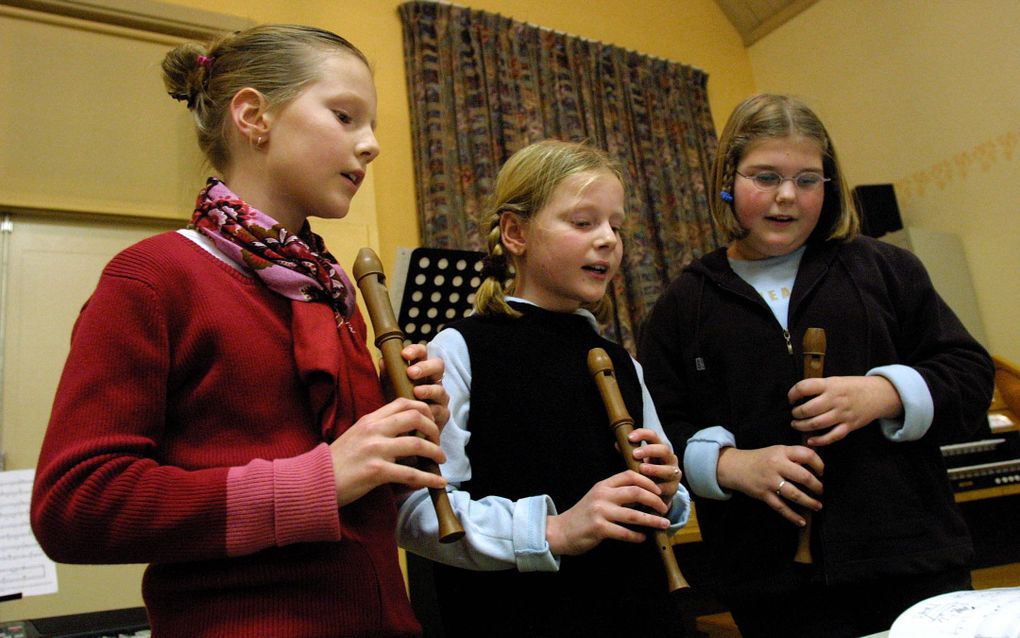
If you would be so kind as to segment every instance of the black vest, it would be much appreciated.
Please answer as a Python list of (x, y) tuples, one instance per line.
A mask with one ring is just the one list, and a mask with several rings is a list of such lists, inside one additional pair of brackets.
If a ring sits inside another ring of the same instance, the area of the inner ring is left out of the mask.
[[(492, 494), (513, 500), (548, 493), (560, 514), (574, 505), (594, 484), (625, 469), (597, 387), (587, 368), (588, 350), (599, 346), (610, 354), (624, 401), (638, 428), (642, 422), (642, 392), (633, 363), (626, 349), (599, 336), (583, 316), (552, 312), (528, 305), (513, 305), (525, 315), (516, 319), (504, 317), (472, 317), (452, 325), (466, 339), (471, 365), (471, 403), (467, 427), (471, 435), (466, 449), (473, 476), (460, 487), (477, 500)], [(664, 572), (651, 541), (641, 544), (606, 541), (582, 556), (563, 556), (559, 573), (477, 572), (435, 565), (437, 593), (448, 637), (491, 635), (520, 636), (569, 635), (600, 636), (641, 635), (641, 613), (661, 614), (667, 607)], [(667, 635), (660, 624), (654, 633)]]

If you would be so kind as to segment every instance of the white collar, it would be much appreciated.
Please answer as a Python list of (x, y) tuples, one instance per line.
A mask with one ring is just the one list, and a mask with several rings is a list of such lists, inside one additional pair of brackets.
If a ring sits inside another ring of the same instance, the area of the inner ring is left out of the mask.
[[(599, 327), (598, 321), (595, 317), (589, 310), (582, 308), (578, 308), (578, 309), (568, 314), (575, 314), (586, 318), (594, 330), (598, 331)], [(512, 301), (529, 305), (540, 308), (542, 307), (535, 303), (529, 300), (513, 296), (506, 296), (504, 300), (508, 302)]]

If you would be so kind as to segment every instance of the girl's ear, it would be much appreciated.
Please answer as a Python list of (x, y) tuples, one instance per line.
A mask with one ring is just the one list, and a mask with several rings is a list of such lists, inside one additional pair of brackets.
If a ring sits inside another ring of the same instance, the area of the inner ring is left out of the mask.
[(268, 102), (262, 93), (253, 88), (247, 87), (237, 92), (232, 99), (229, 107), (231, 120), (241, 137), (253, 143), (257, 140), (268, 137), (271, 118), (268, 107)]
[(502, 243), (508, 252), (515, 256), (519, 257), (523, 255), (526, 247), (527, 229), (526, 221), (516, 214), (512, 212), (503, 211), (500, 217), (500, 227)]

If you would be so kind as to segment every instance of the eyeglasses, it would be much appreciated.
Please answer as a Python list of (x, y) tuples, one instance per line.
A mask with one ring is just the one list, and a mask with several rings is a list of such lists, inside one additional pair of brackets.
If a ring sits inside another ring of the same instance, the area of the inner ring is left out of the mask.
[(784, 181), (792, 181), (799, 191), (810, 192), (815, 191), (831, 180), (816, 172), (804, 172), (792, 177), (784, 177), (773, 171), (763, 171), (752, 175), (747, 175), (737, 172), (736, 174), (749, 180), (759, 191), (770, 192), (777, 190)]

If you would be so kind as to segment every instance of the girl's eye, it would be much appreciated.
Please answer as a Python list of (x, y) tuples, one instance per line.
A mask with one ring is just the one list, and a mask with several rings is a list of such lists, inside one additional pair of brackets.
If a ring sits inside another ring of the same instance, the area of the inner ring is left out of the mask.
[(587, 227), (591, 225), (589, 221), (581, 219), (577, 219), (579, 220), (574, 220), (574, 225), (579, 228), (582, 228)]
[(795, 178), (796, 185), (802, 189), (812, 189), (816, 188), (824, 182), (825, 180), (823, 176), (819, 174), (811, 172), (807, 172), (799, 175)]
[(781, 176), (773, 172), (766, 171), (755, 174), (752, 178), (758, 185), (766, 187), (773, 187), (778, 185), (783, 181)]
[(343, 112), (335, 111), (334, 113), (338, 120), (342, 123), (347, 124), (351, 123), (352, 119), (349, 115)]

